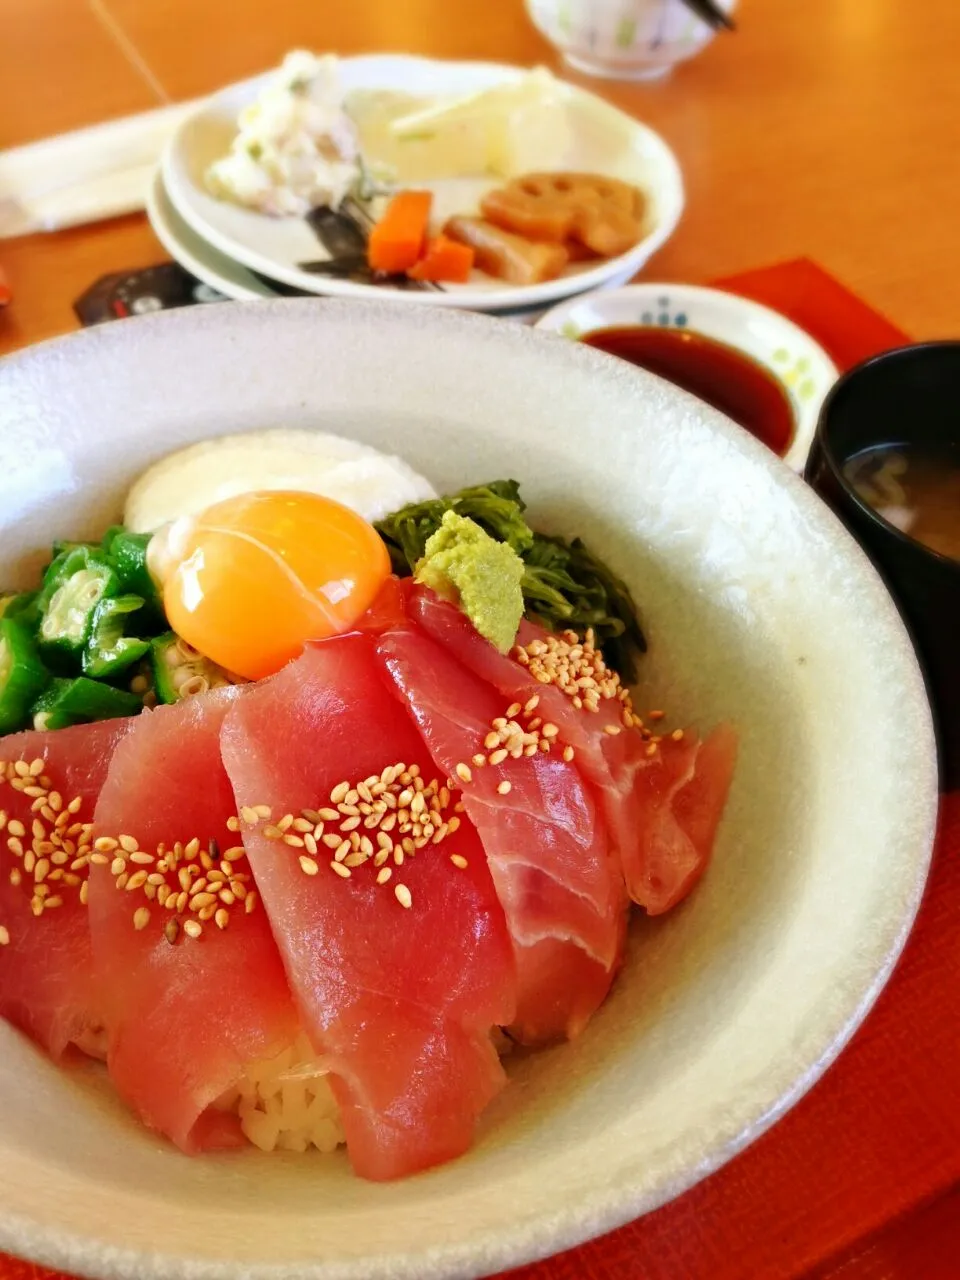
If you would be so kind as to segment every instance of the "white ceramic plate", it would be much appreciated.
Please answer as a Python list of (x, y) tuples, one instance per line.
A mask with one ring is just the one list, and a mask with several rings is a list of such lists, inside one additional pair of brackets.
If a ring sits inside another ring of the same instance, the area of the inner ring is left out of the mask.
[(749, 436), (670, 385), (589, 349), (478, 316), (355, 302), (295, 300), (191, 308), (94, 328), (9, 358), (0, 369), (0, 580), (27, 582), (53, 537), (93, 535), (118, 515), (127, 485), (146, 464), (175, 448), (216, 434), (273, 425), (332, 429), (403, 454), (442, 490), (494, 476), (518, 476), (538, 526), (584, 535), (630, 582), (652, 644), (644, 662), (640, 706), (667, 705), (680, 723), (734, 720), (743, 740), (737, 775), (710, 871), (684, 907), (656, 921), (635, 920), (625, 967), (610, 998), (578, 1041), (511, 1064), (512, 1082), (484, 1120), (475, 1148), (461, 1160), (397, 1184), (374, 1185), (352, 1178), (344, 1157), (266, 1156), (254, 1151), (189, 1160), (132, 1121), (94, 1071), (65, 1077), (11, 1030), (0, 1026), (0, 1248), (103, 1280), (426, 1280), (483, 1275), (568, 1246), (663, 1204), (724, 1163), (771, 1125), (827, 1068), (869, 1008), (890, 972), (912, 922), (928, 867), (936, 808), (936, 766), (930, 716), (914, 654), (893, 604), (866, 558), (812, 491)]
[[(164, 187), (162, 176), (158, 171), (147, 194), (146, 210), (154, 232), (165, 249), (176, 261), (205, 285), (225, 298), (240, 301), (290, 296), (288, 292), (221, 253), (197, 235), (176, 211)], [(531, 325), (543, 315), (543, 307), (536, 306), (495, 312), (499, 318)]]
[(215, 249), (200, 237), (178, 214), (165, 190), (161, 174), (157, 171), (149, 188), (146, 200), (146, 210), (152, 229), (163, 247), (178, 263), (204, 284), (227, 298), (240, 301), (280, 297), (284, 296), (267, 281)]
[(551, 308), (538, 322), (536, 327), (576, 340), (595, 330), (614, 326), (643, 325), (686, 328), (739, 349), (780, 379), (789, 395), (794, 417), (794, 435), (783, 461), (801, 474), (813, 440), (821, 404), (840, 374), (826, 352), (809, 334), (781, 314), (747, 298), (716, 289), (680, 284), (646, 282), (604, 292), (580, 296)]
[[(573, 266), (559, 279), (532, 286), (512, 286), (475, 272), (468, 285), (447, 285), (442, 292), (387, 290), (403, 303), (491, 310), (540, 306), (583, 290), (628, 280), (671, 235), (684, 208), (680, 166), (659, 135), (585, 90), (565, 85), (569, 95), (572, 143), (565, 168), (607, 173), (641, 187), (649, 201), (643, 238), (630, 252), (597, 265)], [(305, 220), (272, 218), (212, 197), (202, 181), (210, 163), (226, 152), (236, 132), (236, 119), (270, 74), (227, 88), (202, 105), (177, 131), (167, 149), (162, 164), (164, 182), (171, 201), (184, 221), (215, 249), (252, 270), (310, 293), (344, 296), (383, 296), (385, 288), (318, 276), (299, 269), (297, 263), (324, 257), (322, 248)], [(465, 94), (517, 79), (525, 73), (519, 68), (498, 64), (436, 61), (400, 55), (372, 55), (341, 60), (342, 80), (345, 90), (381, 88), (427, 94)], [(492, 179), (431, 184), (438, 223), (451, 214), (473, 212), (482, 193), (496, 184)]]

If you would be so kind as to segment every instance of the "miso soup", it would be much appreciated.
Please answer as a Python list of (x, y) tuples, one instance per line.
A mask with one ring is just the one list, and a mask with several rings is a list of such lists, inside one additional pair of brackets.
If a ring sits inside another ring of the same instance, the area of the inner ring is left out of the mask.
[(960, 444), (937, 452), (919, 451), (908, 445), (884, 445), (863, 450), (848, 461), (843, 468), (844, 477), (860, 498), (897, 529), (931, 549), (945, 556), (960, 560)]

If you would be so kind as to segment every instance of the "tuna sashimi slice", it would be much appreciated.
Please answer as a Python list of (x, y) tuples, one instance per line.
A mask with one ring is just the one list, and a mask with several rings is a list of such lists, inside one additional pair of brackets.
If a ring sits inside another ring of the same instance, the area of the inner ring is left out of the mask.
[[(96, 809), (94, 835), (102, 844), (120, 839), (142, 852), (109, 851), (110, 858), (125, 858), (125, 866), (94, 866), (89, 886), (89, 913), (96, 971), (103, 991), (109, 1071), (119, 1092), (149, 1126), (165, 1134), (186, 1152), (242, 1143), (239, 1120), (212, 1107), (216, 1100), (240, 1079), (247, 1064), (273, 1056), (294, 1041), (300, 1025), (263, 905), (258, 904), (239, 836), (227, 827), (237, 803), (220, 756), (220, 727), (239, 690), (226, 689), (142, 713), (115, 752)], [(151, 874), (161, 883), (129, 887)], [(186, 885), (193, 891), (188, 910)]]
[[(100, 1010), (94, 978), (87, 908), (81, 898), (87, 877), (86, 859), (95, 807), (114, 749), (133, 721), (120, 719), (46, 732), (23, 732), (0, 740), (0, 853), (0, 921), (10, 940), (0, 951), (0, 1014), (33, 1038), (57, 1060), (71, 1044), (99, 1053)], [(29, 773), (34, 763), (34, 776), (21, 777), (19, 771)]]
[(510, 1031), (528, 1045), (577, 1034), (604, 998), (622, 956), (627, 900), (619, 865), (611, 849), (605, 825), (575, 765), (564, 760), (560, 749), (536, 749), (534, 754), (479, 764), (494, 752), (483, 744), (506, 709), (502, 697), (417, 627), (409, 626), (386, 633), (378, 642), (378, 652), (419, 727), (438, 765), (462, 785), (465, 808), (479, 831), (514, 943), (519, 975), (519, 1016)]
[(632, 870), (633, 889), (639, 901), (646, 901), (650, 914), (659, 914), (672, 908), (690, 892), (708, 865), (732, 781), (737, 755), (737, 736), (731, 727), (722, 723), (702, 743), (688, 732), (681, 741), (664, 740), (648, 768), (638, 775), (638, 792), (641, 800), (638, 848), (643, 850), (643, 858)]
[[(374, 1180), (399, 1177), (459, 1155), (471, 1144), (479, 1114), (506, 1081), (489, 1032), (513, 1019), (516, 1000), (516, 978), (509, 936), (478, 836), (464, 813), (458, 813), (412, 721), (388, 687), (369, 637), (354, 634), (319, 643), (273, 678), (245, 693), (224, 723), (221, 749), (245, 818), (244, 841), (313, 1048), (329, 1062), (350, 1158), (357, 1173)], [(446, 823), (424, 836), (425, 813), (435, 805)], [(292, 823), (317, 820), (324, 830), (298, 836)], [(272, 818), (256, 820), (257, 805), (268, 805)]]
[[(558, 726), (560, 740), (575, 748), (577, 766), (597, 791), (612, 839), (619, 852), (630, 897), (653, 915), (667, 911), (687, 894), (707, 867), (732, 776), (736, 753), (736, 736), (727, 725), (715, 731), (709, 751), (689, 729), (679, 743), (668, 736), (655, 746), (637, 729), (624, 726), (624, 705), (617, 697), (601, 698), (596, 711), (579, 708), (558, 685), (539, 680), (530, 664), (501, 654), (479, 635), (462, 612), (421, 587), (411, 593), (410, 614), (430, 635), (450, 649), (463, 664), (494, 686), (506, 698), (523, 703), (535, 694), (540, 700), (539, 712)], [(517, 643), (522, 648), (550, 643), (551, 636), (527, 621), (522, 622)]]

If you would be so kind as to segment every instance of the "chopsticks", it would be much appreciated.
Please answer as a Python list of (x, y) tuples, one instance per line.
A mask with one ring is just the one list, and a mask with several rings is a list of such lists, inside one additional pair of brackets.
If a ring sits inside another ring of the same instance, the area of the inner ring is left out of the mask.
[(735, 24), (730, 16), (713, 0), (682, 0), (685, 5), (715, 31), (722, 29), (731, 31), (735, 30)]

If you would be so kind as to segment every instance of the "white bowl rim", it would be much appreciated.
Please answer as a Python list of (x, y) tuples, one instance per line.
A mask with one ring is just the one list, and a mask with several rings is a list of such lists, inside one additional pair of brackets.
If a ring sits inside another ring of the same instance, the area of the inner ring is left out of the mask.
[[(240, 251), (232, 239), (208, 223), (184, 196), (175, 167), (181, 138), (194, 122), (221, 99), (244, 88), (251, 93), (274, 72), (275, 68), (224, 87), (206, 98), (179, 125), (164, 150), (160, 166), (167, 195), (183, 222), (215, 249), (249, 269), (293, 287), (309, 288), (316, 296), (365, 298), (374, 302), (380, 294), (405, 306), (490, 311), (531, 308), (603, 286), (604, 282), (640, 268), (672, 237), (683, 215), (686, 199), (682, 170), (677, 155), (658, 131), (578, 83), (557, 78), (575, 97), (588, 100), (594, 110), (623, 118), (635, 135), (642, 135), (657, 152), (658, 179), (670, 193), (669, 206), (661, 220), (629, 251), (573, 276), (562, 276), (536, 285), (503, 285), (497, 288), (442, 292), (385, 290), (380, 287), (333, 279), (322, 281), (322, 291), (316, 278), (242, 246)], [(493, 61), (427, 57), (402, 53), (382, 53), (351, 55), (341, 61), (374, 67), (378, 64), (462, 67), (469, 73), (480, 72), (508, 81), (530, 70), (523, 66)]]
[[(767, 1088), (768, 1102), (738, 1103), (727, 1132), (698, 1164), (663, 1184), (656, 1194), (639, 1194), (623, 1183), (609, 1184), (571, 1208), (521, 1220), (481, 1246), (469, 1241), (411, 1253), (380, 1254), (371, 1259), (287, 1264), (198, 1260), (161, 1252), (124, 1249), (47, 1226), (0, 1207), (0, 1249), (23, 1253), (43, 1264), (101, 1280), (301, 1280), (439, 1280), (487, 1275), (559, 1252), (614, 1229), (665, 1204), (700, 1182), (750, 1145), (796, 1104), (837, 1058), (876, 1001), (903, 950), (921, 902), (932, 855), (937, 813), (937, 763), (935, 752), (912, 754), (899, 781), (903, 791), (929, 798), (925, 808), (918, 807), (910, 829), (916, 853), (903, 887), (904, 909), (886, 922), (886, 932), (869, 940), (875, 963), (869, 983), (857, 983), (841, 1013), (794, 1048), (793, 1065), (784, 1063)], [(97, 326), (45, 341), (0, 360), (0, 373), (31, 378), (31, 366), (51, 364), (60, 370), (87, 349), (126, 367), (119, 357), (135, 324), (138, 340), (161, 340), (166, 327), (195, 328), (201, 340), (208, 325), (258, 326), (274, 316), (302, 312), (304, 327), (323, 309), (333, 320), (365, 314), (370, 323), (457, 328), (482, 340), (500, 332), (504, 341), (542, 348), (553, 340), (526, 327), (501, 326), (487, 316), (466, 312), (410, 312), (389, 300), (353, 301), (313, 298), (228, 303), (132, 317), (120, 325)], [(734, 449), (790, 487), (791, 498), (810, 521), (832, 535), (837, 550), (870, 586), (876, 629), (887, 634), (891, 652), (914, 676), (914, 705), (918, 728), (927, 727), (932, 745), (932, 721), (913, 647), (893, 600), (865, 553), (813, 491), (793, 479), (774, 455), (722, 415), (708, 408), (678, 388), (670, 389), (698, 411)], [(613, 378), (614, 361), (595, 349), (573, 344), (564, 361), (575, 360), (601, 384)], [(662, 385), (656, 376), (637, 370), (638, 375)]]
[[(733, 311), (764, 318), (790, 334), (800, 352), (814, 355), (823, 365), (825, 377), (832, 379), (801, 411), (794, 410), (795, 436), (782, 460), (796, 471), (802, 471), (814, 439), (820, 408), (830, 388), (840, 377), (840, 371), (829, 354), (813, 336), (788, 316), (772, 307), (727, 289), (677, 282), (644, 280), (618, 287), (586, 292), (561, 301), (543, 314), (534, 327), (550, 332), (559, 332), (563, 323), (579, 305), (588, 302), (603, 312), (604, 304), (621, 298), (641, 300), (670, 294), (671, 298), (708, 301), (721, 301)], [(725, 339), (733, 347), (744, 351), (734, 332)], [(770, 372), (778, 373), (771, 365)]]

